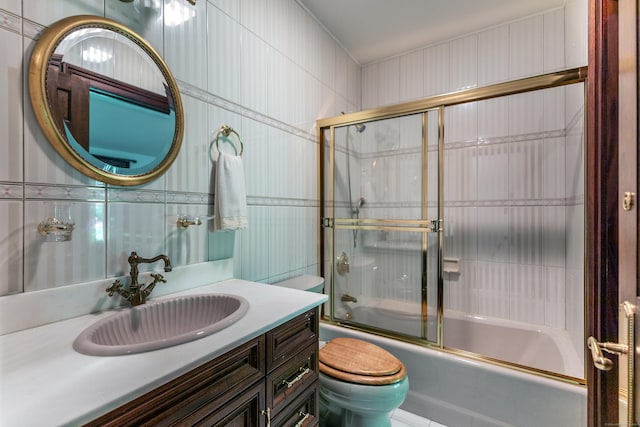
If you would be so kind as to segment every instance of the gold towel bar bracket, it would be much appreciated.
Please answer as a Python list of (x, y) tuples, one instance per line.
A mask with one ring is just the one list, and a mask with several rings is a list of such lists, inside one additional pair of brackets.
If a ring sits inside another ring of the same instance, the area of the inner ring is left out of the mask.
[(219, 146), (219, 140), (221, 133), (227, 139), (232, 133), (235, 134), (240, 144), (240, 149), (239, 154), (236, 145), (232, 144), (237, 155), (242, 156), (244, 150), (244, 146), (239, 134), (232, 128), (225, 124), (221, 126), (216, 135), (215, 141), (217, 150), (220, 151)]

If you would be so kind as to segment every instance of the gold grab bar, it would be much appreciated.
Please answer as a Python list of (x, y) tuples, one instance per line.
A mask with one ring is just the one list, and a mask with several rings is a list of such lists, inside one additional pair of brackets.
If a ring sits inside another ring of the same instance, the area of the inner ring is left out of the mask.
[(239, 154), (237, 148), (235, 144), (232, 144), (237, 155), (242, 156), (244, 148), (244, 146), (239, 134), (232, 128), (225, 124), (221, 126), (216, 135), (215, 141), (217, 150), (220, 151), (219, 146), (219, 138), (221, 134), (225, 137), (229, 137), (232, 133), (235, 134), (240, 144), (240, 149)]

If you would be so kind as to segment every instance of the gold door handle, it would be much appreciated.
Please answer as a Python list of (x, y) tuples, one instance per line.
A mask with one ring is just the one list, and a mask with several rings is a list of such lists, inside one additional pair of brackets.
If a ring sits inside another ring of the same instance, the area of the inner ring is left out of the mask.
[(602, 343), (598, 342), (592, 335), (587, 340), (587, 346), (591, 351), (593, 362), (596, 368), (605, 371), (611, 370), (613, 366), (613, 362), (608, 358), (603, 355), (602, 350), (615, 354), (628, 354), (628, 346), (624, 344), (606, 342)]
[(635, 349), (635, 306), (626, 301), (620, 305), (627, 321), (627, 344), (606, 342), (600, 343), (591, 335), (587, 340), (587, 345), (591, 352), (593, 362), (596, 368), (605, 371), (611, 370), (613, 366), (613, 362), (608, 358), (604, 357), (602, 350), (612, 354), (623, 355), (627, 355), (627, 425), (631, 426), (636, 425), (634, 420), (635, 412), (635, 395), (634, 397), (635, 378), (634, 374), (635, 368), (635, 353), (629, 349)]

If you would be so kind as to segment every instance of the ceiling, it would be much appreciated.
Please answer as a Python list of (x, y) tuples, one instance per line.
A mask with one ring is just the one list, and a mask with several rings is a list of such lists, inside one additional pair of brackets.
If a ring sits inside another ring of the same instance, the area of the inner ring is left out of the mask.
[(362, 65), (441, 41), (554, 8), (563, 6), (566, 0), (297, 0), (313, 14), (344, 47), (354, 59)]

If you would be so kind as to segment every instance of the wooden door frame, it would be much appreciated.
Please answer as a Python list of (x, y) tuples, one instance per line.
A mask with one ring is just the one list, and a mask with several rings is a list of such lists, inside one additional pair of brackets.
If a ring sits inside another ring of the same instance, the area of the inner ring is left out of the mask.
[[(593, 336), (599, 341), (618, 342), (618, 125), (618, 5), (616, 0), (589, 0), (589, 45), (588, 49), (589, 63), (587, 97), (586, 194), (586, 336)], [(618, 420), (618, 377), (614, 374), (608, 374), (595, 368), (585, 346), (586, 377), (588, 388), (588, 426), (599, 427)]]

